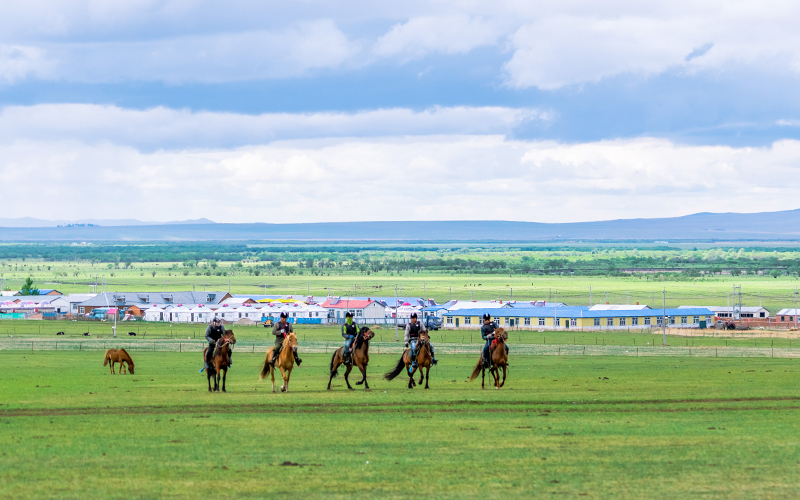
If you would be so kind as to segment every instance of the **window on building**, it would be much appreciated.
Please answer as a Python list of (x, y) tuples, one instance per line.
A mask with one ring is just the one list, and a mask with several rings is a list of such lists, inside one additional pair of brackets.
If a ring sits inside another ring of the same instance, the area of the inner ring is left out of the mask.
[(606, 318), (606, 326), (614, 326), (614, 322), (613, 318)]
[(80, 313), (83, 314), (85, 313), (85, 309), (84, 307), (80, 307)]
[(639, 318), (637, 317), (633, 317), (631, 323), (632, 326), (638, 326), (639, 324)]
[(602, 325), (601, 324), (600, 318), (594, 318), (593, 322), (593, 326), (594, 326), (598, 327)]
[(651, 317), (645, 317), (644, 320), (644, 325), (646, 326), (650, 326), (651, 324)]
[(447, 316), (447, 324), (451, 324), (453, 323), (453, 319), (452, 316)]
[(471, 320), (472, 318), (468, 316), (467, 316), (465, 317), (464, 318), (464, 323), (465, 325), (469, 325), (471, 324)]
[(538, 318), (538, 326), (545, 326), (545, 318)]
[(531, 322), (529, 317), (528, 317), (524, 319), (524, 325), (526, 326), (530, 326)]
[(577, 319), (573, 318), (571, 319), (570, 320), (570, 326), (572, 327), (577, 326)]
[(781, 320), (782, 322), (785, 321), (785, 316), (781, 316), (780, 322)]
[(765, 312), (760, 312), (759, 317), (764, 318), (765, 316)]
[(657, 326), (663, 326), (663, 318), (664, 317), (661, 316), (657, 317)]
[(675, 323), (675, 317), (669, 317), (669, 324), (674, 325)]
[(683, 325), (688, 323), (687, 318), (686, 316), (682, 316), (681, 319), (681, 324)]
[(699, 324), (700, 320), (700, 317), (698, 316), (694, 316), (693, 319), (693, 324)]
[(627, 326), (627, 318), (622, 317), (622, 318), (619, 319), (619, 326)]
[(504, 323), (506, 326), (510, 325), (510, 318), (506, 317), (505, 319), (504, 317)]

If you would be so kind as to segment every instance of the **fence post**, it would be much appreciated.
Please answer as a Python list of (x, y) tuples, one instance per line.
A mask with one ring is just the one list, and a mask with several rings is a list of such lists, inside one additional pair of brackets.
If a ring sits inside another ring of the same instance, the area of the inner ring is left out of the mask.
[(79, 353), (82, 349), (82, 342), (80, 342), (79, 345)]
[(179, 343), (179, 352), (182, 352), (182, 343)]

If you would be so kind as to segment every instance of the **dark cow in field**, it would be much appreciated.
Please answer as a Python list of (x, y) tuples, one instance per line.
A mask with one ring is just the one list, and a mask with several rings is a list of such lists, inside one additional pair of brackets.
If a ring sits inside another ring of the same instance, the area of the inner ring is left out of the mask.
[(57, 337), (59, 335), (65, 335), (65, 332), (61, 331), (56, 333)]
[(131, 336), (135, 336), (137, 335), (136, 332), (128, 332), (128, 335)]
[(84, 336), (90, 336), (90, 333), (88, 332), (83, 333)]

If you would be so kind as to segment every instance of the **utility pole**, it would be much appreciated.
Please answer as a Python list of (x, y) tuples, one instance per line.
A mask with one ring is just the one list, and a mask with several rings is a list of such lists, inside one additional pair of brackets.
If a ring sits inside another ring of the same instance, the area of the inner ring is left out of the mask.
[(797, 309), (798, 291), (796, 286), (796, 290), (794, 292), (794, 301), (795, 305), (794, 312), (794, 317), (795, 329), (797, 329)]
[(394, 316), (395, 330), (395, 340), (398, 341), (398, 337), (397, 318), (398, 307), (397, 294), (397, 285), (395, 288), (395, 312)]
[(592, 290), (590, 285), (589, 288), (589, 307), (592, 307)]
[(742, 308), (741, 299), (741, 285), (739, 286), (733, 286), (733, 290), (732, 294), (733, 302), (732, 317), (734, 321), (741, 321), (741, 306)]
[(629, 290), (626, 290), (626, 304), (629, 304)]
[(663, 334), (662, 345), (666, 347), (666, 324), (667, 320), (666, 315), (666, 298), (665, 300), (666, 295), (665, 288), (663, 291), (663, 299), (662, 320)]
[(450, 286), (449, 289), (449, 300), (452, 300), (452, 286)]

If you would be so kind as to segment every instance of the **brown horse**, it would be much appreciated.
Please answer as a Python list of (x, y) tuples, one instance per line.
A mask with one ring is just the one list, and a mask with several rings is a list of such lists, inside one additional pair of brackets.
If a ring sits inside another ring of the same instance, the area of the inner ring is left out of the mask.
[[(361, 328), (354, 342), (354, 349), (351, 357), (352, 362), (348, 364), (344, 376), (348, 389), (353, 390), (354, 388), (350, 385), (348, 377), (354, 365), (357, 366), (363, 375), (362, 380), (357, 382), (357, 385), (365, 384), (365, 390), (369, 390), (367, 379), (367, 366), (369, 362), (369, 340), (374, 337), (374, 332), (366, 326)], [(330, 377), (327, 389), (331, 390), (331, 382), (334, 377), (338, 375), (338, 368), (343, 362), (344, 346), (334, 352), (330, 365)]]
[[(298, 344), (296, 336), (294, 332), (290, 332), (283, 342), (283, 346), (275, 363), (280, 370), (284, 383), (281, 387), (281, 392), (288, 392), (289, 379), (294, 365), (295, 352)], [(274, 377), (275, 367), (269, 362), (272, 358), (275, 347), (273, 346), (267, 351), (264, 364), (261, 370), (260, 376), (260, 380), (264, 379), (268, 372), (271, 376), (273, 393), (276, 392), (275, 387), (275, 379)]]
[[(220, 392), (220, 375), (222, 380), (222, 392), (226, 392), (226, 380), (227, 370), (230, 363), (230, 358), (231, 346), (235, 345), (236, 341), (234, 334), (231, 330), (226, 330), (222, 337), (217, 341), (212, 358), (211, 366), (206, 370), (208, 383), (208, 388), (209, 392), (215, 392)], [(213, 391), (212, 390), (210, 380), (212, 376), (212, 371), (215, 381)], [(203, 361), (205, 362), (208, 347), (203, 350)]]
[(121, 375), (125, 367), (125, 363), (127, 363), (130, 374), (134, 374), (134, 363), (132, 359), (125, 349), (110, 349), (106, 351), (103, 367), (110, 363), (111, 374), (115, 374), (114, 363), (120, 363), (119, 372)]
[[(490, 369), (490, 373), (494, 378), (496, 389), (501, 388), (504, 384), (506, 376), (508, 358), (505, 348), (505, 342), (508, 337), (507, 333), (503, 328), (499, 328), (494, 331), (495, 341), (490, 348), (490, 355), (492, 364)], [(482, 389), (484, 389), (485, 371), (482, 355), (468, 380), (471, 381), (475, 379), (480, 372), (482, 379)], [(500, 371), (501, 367), (503, 372), (502, 381), (500, 379)]]
[(425, 381), (425, 389), (429, 388), (428, 382), (429, 372), (432, 362), (432, 358), (430, 354), (430, 347), (429, 336), (425, 333), (421, 333), (418, 343), (417, 366), (410, 370), (408, 366), (412, 366), (411, 349), (406, 349), (403, 353), (394, 370), (385, 374), (384, 378), (389, 381), (394, 379), (398, 375), (405, 369), (409, 376), (408, 388), (410, 389), (417, 385), (414, 379), (414, 374), (419, 367), (421, 377), (419, 382), (420, 386)]

